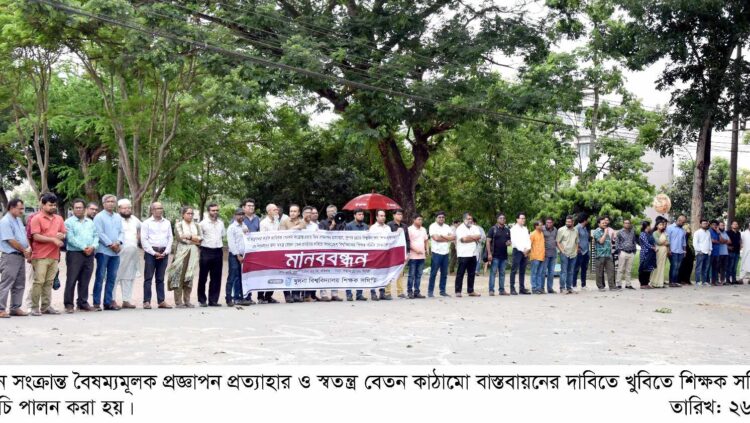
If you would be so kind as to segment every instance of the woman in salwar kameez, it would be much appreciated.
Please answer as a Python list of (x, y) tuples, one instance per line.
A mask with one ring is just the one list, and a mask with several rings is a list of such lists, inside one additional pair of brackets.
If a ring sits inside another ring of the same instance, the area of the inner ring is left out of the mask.
[(662, 288), (666, 287), (664, 284), (667, 259), (669, 250), (669, 242), (665, 231), (666, 227), (666, 221), (661, 220), (656, 223), (656, 227), (653, 233), (654, 240), (656, 244), (656, 267), (651, 274), (649, 285), (653, 288)]
[(193, 222), (193, 209), (186, 206), (181, 209), (182, 219), (175, 224), (175, 239), (177, 242), (177, 246), (174, 258), (168, 269), (168, 289), (173, 291), (175, 303), (177, 308), (193, 308), (194, 306), (190, 301), (194, 277), (198, 275), (199, 269), (199, 259), (200, 253), (199, 248), (202, 238), (202, 232), (199, 226)]

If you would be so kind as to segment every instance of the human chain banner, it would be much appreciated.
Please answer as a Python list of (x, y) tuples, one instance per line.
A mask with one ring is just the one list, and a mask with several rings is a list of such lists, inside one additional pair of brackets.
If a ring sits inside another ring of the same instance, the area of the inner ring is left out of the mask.
[(373, 233), (361, 231), (281, 231), (252, 233), (245, 237), (245, 255), (242, 267), (242, 284), (245, 295), (251, 291), (291, 290), (350, 289), (367, 289), (383, 287), (400, 275), (406, 262), (405, 235), (400, 231), (389, 233)]

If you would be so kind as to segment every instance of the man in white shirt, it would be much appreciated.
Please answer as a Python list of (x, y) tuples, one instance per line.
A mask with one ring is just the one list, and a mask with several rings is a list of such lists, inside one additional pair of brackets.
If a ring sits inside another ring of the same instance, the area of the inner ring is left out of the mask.
[[(392, 232), (391, 228), (386, 223), (386, 214), (385, 210), (380, 210), (376, 210), (376, 222), (370, 227), (369, 232), (375, 233), (388, 234)], [(392, 300), (392, 297), (390, 293), (386, 294), (385, 288), (380, 288), (379, 291), (380, 296), (378, 297), (374, 289), (370, 290), (371, 296), (371, 300), (375, 301), (382, 300)]]
[(432, 255), (430, 276), (428, 286), (428, 297), (434, 297), (434, 291), (435, 281), (438, 271), (440, 271), (439, 292), (442, 297), (451, 297), (446, 291), (446, 288), (450, 255), (450, 243), (456, 239), (451, 226), (445, 223), (446, 213), (440, 210), (436, 215), (436, 221), (429, 226), (429, 234), (431, 241), (430, 248)]
[(712, 246), (711, 237), (709, 230), (709, 223), (708, 219), (702, 218), (700, 222), (700, 229), (697, 230), (693, 236), (693, 245), (696, 257), (695, 278), (695, 286), (700, 286), (702, 282), (705, 285), (709, 285), (710, 281), (709, 276), (709, 272), (711, 257)]
[(467, 291), (469, 296), (474, 297), (480, 296), (481, 294), (474, 292), (474, 283), (477, 264), (476, 250), (477, 246), (481, 241), (482, 235), (477, 226), (473, 224), (473, 216), (469, 213), (464, 213), (463, 218), (463, 222), (456, 230), (456, 250), (458, 261), (458, 268), (455, 283), (455, 293), (456, 297), (462, 297), (463, 276), (467, 272)]
[[(225, 227), (223, 221), (218, 218), (219, 212), (219, 207), (217, 203), (212, 203), (207, 206), (208, 218), (201, 221), (199, 225), (202, 232), (202, 238), (200, 246), (200, 254), (198, 286), (198, 300), (201, 307), (211, 306), (216, 307), (220, 306), (218, 302), (221, 288), (221, 278), (223, 263), (223, 238), (225, 235)], [(208, 296), (206, 296), (206, 282), (210, 275), (210, 281), (208, 291)]]
[(272, 231), (276, 231), (280, 230), (281, 221), (279, 217), (279, 209), (275, 204), (271, 203), (266, 206), (266, 215), (260, 222), (260, 231), (263, 232)]
[(144, 309), (151, 309), (151, 300), (152, 296), (151, 283), (155, 275), (158, 308), (167, 309), (173, 308), (165, 302), (164, 277), (168, 262), (168, 256), (171, 251), (173, 239), (172, 229), (170, 221), (163, 217), (164, 210), (162, 204), (158, 202), (153, 202), (150, 207), (151, 217), (145, 220), (141, 226), (141, 241), (144, 251), (145, 266), (144, 273), (144, 288), (143, 305)]
[(242, 208), (237, 208), (234, 215), (234, 219), (227, 229), (228, 263), (228, 274), (225, 289), (225, 299), (227, 307), (232, 307), (236, 304), (245, 305), (251, 305), (252, 303), (244, 297), (243, 293), (241, 275), (241, 267), (245, 252), (245, 241), (244, 212)]
[(526, 217), (524, 213), (517, 214), (516, 224), (510, 229), (511, 237), (511, 244), (513, 248), (512, 253), (512, 263), (510, 279), (511, 291), (511, 295), (517, 295), (515, 284), (516, 275), (519, 274), (519, 290), (520, 294), (527, 295), (531, 293), (525, 287), (525, 272), (528, 259), (528, 255), (531, 249), (531, 243), (529, 231), (526, 226)]
[(140, 259), (139, 240), (140, 236), (141, 222), (137, 217), (132, 215), (132, 205), (129, 199), (120, 199), (118, 202), (118, 211), (122, 220), (123, 242), (120, 254), (120, 265), (118, 269), (116, 285), (121, 286), (122, 296), (122, 309), (132, 309), (136, 307), (132, 302), (132, 288), (134, 279), (140, 274)]

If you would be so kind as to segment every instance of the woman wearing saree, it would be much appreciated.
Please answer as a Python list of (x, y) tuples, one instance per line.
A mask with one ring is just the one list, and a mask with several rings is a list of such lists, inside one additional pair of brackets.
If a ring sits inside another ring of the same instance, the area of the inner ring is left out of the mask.
[(193, 308), (194, 306), (190, 301), (193, 283), (193, 278), (198, 274), (199, 268), (199, 259), (200, 253), (199, 248), (202, 238), (202, 233), (200, 227), (193, 222), (193, 208), (185, 206), (181, 208), (182, 219), (175, 223), (175, 239), (177, 242), (176, 252), (173, 260), (168, 269), (168, 288), (174, 292), (174, 299), (177, 308)]
[(666, 220), (657, 220), (653, 234), (653, 236), (656, 246), (656, 266), (654, 270), (651, 274), (649, 286), (653, 288), (665, 288), (664, 279), (668, 254), (669, 252), (669, 242), (666, 233)]
[(639, 274), (639, 280), (641, 289), (651, 289), (649, 285), (651, 273), (656, 265), (656, 248), (652, 233), (650, 222), (644, 220), (641, 225), (641, 230), (639, 238), (640, 253)]

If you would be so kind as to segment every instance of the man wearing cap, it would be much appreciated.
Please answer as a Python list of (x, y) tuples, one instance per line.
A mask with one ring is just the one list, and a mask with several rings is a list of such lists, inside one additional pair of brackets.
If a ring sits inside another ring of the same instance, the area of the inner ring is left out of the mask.
[(116, 284), (121, 287), (122, 295), (122, 309), (132, 309), (136, 308), (132, 301), (132, 291), (134, 279), (141, 273), (140, 268), (142, 261), (139, 246), (140, 238), (141, 222), (137, 217), (132, 214), (132, 205), (129, 199), (120, 199), (118, 202), (118, 211), (121, 218), (123, 235), (123, 241), (122, 248), (120, 252), (120, 264), (117, 271)]

